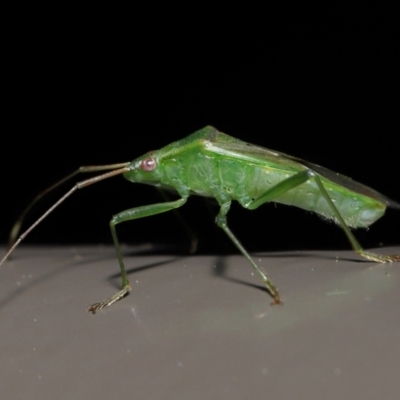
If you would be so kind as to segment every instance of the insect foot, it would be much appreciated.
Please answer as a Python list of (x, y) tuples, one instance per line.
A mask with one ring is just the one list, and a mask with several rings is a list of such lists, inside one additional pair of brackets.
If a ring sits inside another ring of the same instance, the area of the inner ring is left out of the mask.
[(377, 254), (370, 252), (363, 251), (358, 253), (369, 260), (381, 263), (394, 262), (400, 262), (400, 255), (385, 255)]
[(88, 312), (92, 312), (94, 314), (99, 310), (100, 310), (113, 304), (122, 298), (129, 293), (130, 289), (130, 287), (128, 286), (117, 293), (113, 296), (101, 302), (94, 303), (94, 304), (90, 306), (87, 310)]

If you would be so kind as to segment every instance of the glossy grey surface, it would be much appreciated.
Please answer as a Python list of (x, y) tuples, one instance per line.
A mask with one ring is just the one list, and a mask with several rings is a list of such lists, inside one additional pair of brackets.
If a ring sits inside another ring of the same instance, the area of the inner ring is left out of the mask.
[[(0, 332), (1, 336), (0, 385), (3, 399), (100, 399), (120, 398), (143, 399), (264, 399), (396, 399), (400, 390), (400, 264), (379, 265), (361, 260), (350, 251), (272, 253), (254, 256), (280, 290), (285, 306), (269, 306), (270, 299), (262, 289), (259, 280), (243, 257), (193, 256), (186, 257), (169, 255), (145, 256), (135, 255), (135, 248), (124, 248), (125, 259), (133, 289), (130, 295), (111, 307), (92, 315), (84, 311), (90, 304), (113, 294), (120, 282), (114, 249), (110, 247), (50, 248), (20, 247), (13, 260), (6, 263), (0, 271)], [(400, 248), (381, 250), (386, 253), (400, 253)]]

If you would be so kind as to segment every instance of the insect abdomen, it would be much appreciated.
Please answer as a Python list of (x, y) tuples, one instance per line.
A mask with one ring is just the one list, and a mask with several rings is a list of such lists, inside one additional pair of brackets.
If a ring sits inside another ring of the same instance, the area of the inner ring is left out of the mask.
[[(344, 219), (347, 225), (354, 228), (361, 227), (367, 227), (384, 215), (387, 204), (363, 195), (336, 184), (325, 178), (320, 176), (322, 182), (330, 198)], [(324, 218), (332, 220), (338, 223), (331, 207), (319, 189), (314, 179), (312, 178), (304, 183), (275, 198), (274, 202), (295, 206), (310, 211), (315, 212)], [(286, 172), (276, 171), (266, 168), (259, 168), (254, 176), (255, 178), (253, 195), (257, 198), (274, 185), (293, 175), (293, 172)]]

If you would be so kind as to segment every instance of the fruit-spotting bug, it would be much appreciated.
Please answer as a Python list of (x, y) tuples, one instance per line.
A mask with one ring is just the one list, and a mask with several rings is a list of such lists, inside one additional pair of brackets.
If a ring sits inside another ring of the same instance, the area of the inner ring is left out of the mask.
[[(400, 205), (368, 187), (322, 167), (288, 155), (244, 142), (220, 132), (212, 127), (208, 126), (179, 141), (172, 143), (157, 151), (152, 151), (130, 162), (109, 165), (82, 167), (37, 196), (24, 211), (14, 226), (10, 235), (9, 250), (0, 264), (1, 266), (18, 245), (38, 224), (75, 191), (110, 177), (121, 174), (130, 181), (148, 184), (174, 191), (180, 196), (178, 200), (132, 208), (114, 215), (109, 223), (122, 276), (122, 288), (113, 296), (89, 307), (88, 311), (95, 312), (118, 301), (130, 291), (130, 285), (124, 264), (116, 232), (116, 225), (126, 221), (154, 215), (182, 207), (191, 194), (215, 198), (221, 208), (215, 221), (224, 231), (260, 276), (273, 299), (272, 304), (282, 304), (278, 290), (267, 276), (255, 262), (227, 226), (227, 216), (232, 200), (236, 200), (245, 208), (251, 210), (271, 201), (299, 207), (316, 213), (324, 218), (331, 219), (343, 229), (354, 250), (361, 256), (373, 261), (382, 263), (400, 261), (400, 255), (381, 255), (366, 251), (360, 245), (349, 228), (368, 227), (383, 215), (387, 207), (400, 209)], [(50, 208), (16, 240), (24, 217), (34, 204), (46, 194), (62, 183), (79, 173), (93, 172), (109, 170), (110, 171), (78, 183)]]

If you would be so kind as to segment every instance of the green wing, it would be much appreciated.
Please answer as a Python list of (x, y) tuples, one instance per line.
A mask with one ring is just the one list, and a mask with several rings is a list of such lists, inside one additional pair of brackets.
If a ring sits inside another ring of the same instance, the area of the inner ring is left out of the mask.
[(306, 169), (310, 169), (318, 174), (334, 183), (354, 192), (374, 199), (383, 202), (390, 208), (400, 209), (400, 204), (390, 199), (371, 188), (351, 179), (349, 177), (339, 174), (321, 166), (312, 163), (277, 151), (271, 150), (239, 140), (216, 130), (215, 128), (207, 127), (202, 130), (205, 134), (202, 139), (205, 140), (205, 144), (206, 150), (215, 153), (228, 157), (245, 161), (261, 166), (279, 170), (283, 172), (299, 172)]

